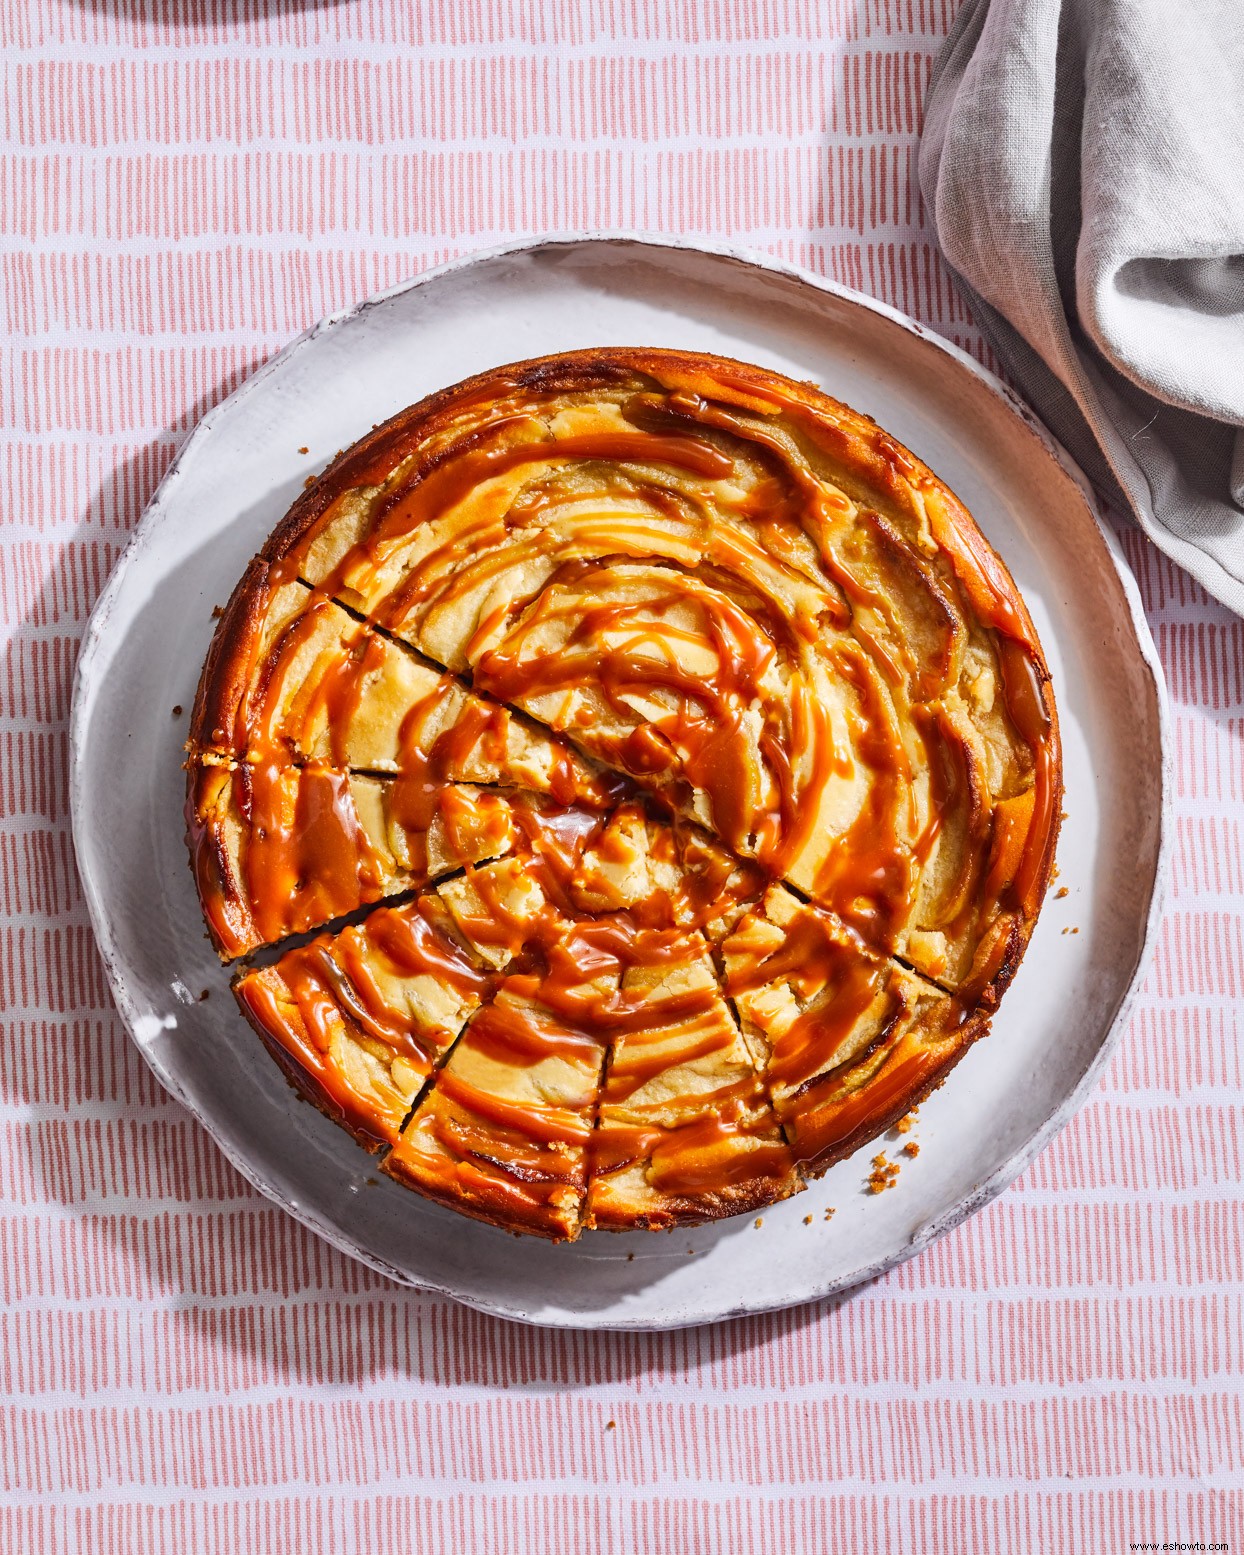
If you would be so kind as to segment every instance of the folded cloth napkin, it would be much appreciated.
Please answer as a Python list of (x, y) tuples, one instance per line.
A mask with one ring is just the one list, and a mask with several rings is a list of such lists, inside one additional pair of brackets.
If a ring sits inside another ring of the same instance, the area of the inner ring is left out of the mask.
[(1154, 542), (1238, 614), (1244, 609), (1244, 0), (966, 0), (934, 68), (919, 163), (920, 181), (944, 254), (963, 284), (973, 310), (1015, 382), (1107, 498), (1130, 509)]

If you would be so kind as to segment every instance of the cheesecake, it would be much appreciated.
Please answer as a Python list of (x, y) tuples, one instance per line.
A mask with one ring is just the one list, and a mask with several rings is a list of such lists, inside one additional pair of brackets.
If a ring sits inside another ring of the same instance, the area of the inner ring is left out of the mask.
[(892, 435), (815, 387), (748, 364), (674, 351), (599, 349), (501, 367), (436, 394), (362, 437), (307, 488), (247, 568), (221, 618), (200, 679), (187, 748), (187, 839), (209, 936), (237, 972), (238, 1003), (297, 1090), (381, 1157), (384, 1174), (439, 1203), (510, 1229), (565, 1240), (591, 1229), (663, 1228), (741, 1213), (784, 1198), (910, 1111), (987, 1028), (1030, 940), (1052, 870), (1063, 790), (1058, 725), (1049, 672), (1029, 611), (1004, 564), (952, 491)]

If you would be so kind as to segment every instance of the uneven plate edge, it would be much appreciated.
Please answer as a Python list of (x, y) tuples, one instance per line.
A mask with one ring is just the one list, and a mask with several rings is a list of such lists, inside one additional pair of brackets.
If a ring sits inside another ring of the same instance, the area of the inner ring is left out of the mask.
[[(93, 932), (119, 1014), (144, 1060), (164, 1088), (206, 1129), (228, 1160), (253, 1187), (342, 1252), (409, 1289), (444, 1297), (500, 1318), (538, 1326), (605, 1331), (668, 1331), (815, 1303), (865, 1283), (900, 1265), (1001, 1194), (1083, 1105), (1116, 1047), (1153, 957), (1169, 885), (1173, 756), (1165, 680), (1135, 580), (1114, 534), (1101, 518), (1087, 479), (1034, 414), (1002, 381), (966, 352), (889, 305), (800, 267), (739, 246), (637, 231), (553, 232), (469, 252), (319, 321), (282, 348), (201, 419), (174, 456), (96, 602), (84, 632), (74, 675), (70, 722), (70, 816), (75, 855)], [(127, 567), (152, 538), (184, 461), (221, 418), (313, 340), (388, 301), (463, 270), (522, 254), (592, 246), (621, 249), (634, 247), (704, 255), (795, 282), (873, 314), (952, 359), (1010, 411), (1074, 485), (1103, 542), (1123, 592), (1140, 657), (1152, 681), (1160, 742), (1158, 841), (1143, 938), (1128, 981), (1098, 1049), (1074, 1089), (1027, 1141), (953, 1208), (920, 1226), (903, 1247), (789, 1302), (762, 1301), (684, 1317), (630, 1321), (566, 1312), (540, 1314), (511, 1308), (430, 1282), (419, 1281), (355, 1245), (335, 1226), (264, 1181), (260, 1172), (225, 1142), (136, 1033), (138, 1013), (128, 993), (97, 884), (85, 865), (81, 842), (86, 735), (94, 667)]]

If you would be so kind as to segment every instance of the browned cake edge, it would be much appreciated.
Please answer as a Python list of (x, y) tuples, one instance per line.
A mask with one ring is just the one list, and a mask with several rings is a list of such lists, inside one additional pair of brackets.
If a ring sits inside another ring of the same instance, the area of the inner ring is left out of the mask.
[(389, 1148), (391, 1141), (373, 1134), (352, 1122), (341, 1107), (321, 1085), (313, 1074), (270, 1033), (246, 999), (242, 985), (252, 978), (261, 978), (273, 968), (246, 970), (233, 978), (230, 988), (241, 1012), (281, 1070), (291, 1088), (330, 1120), (350, 1134), (353, 1139), (371, 1154), (377, 1155)]
[[(671, 1194), (664, 1197), (659, 1209), (636, 1215), (624, 1222), (615, 1223), (585, 1211), (584, 1229), (618, 1232), (634, 1230), (666, 1231), (680, 1227), (690, 1227), (761, 1210), (802, 1190), (803, 1183), (796, 1177), (792, 1179), (755, 1178), (728, 1188), (709, 1192), (690, 1198)], [(593, 1177), (589, 1176), (588, 1194), (589, 1204)]]

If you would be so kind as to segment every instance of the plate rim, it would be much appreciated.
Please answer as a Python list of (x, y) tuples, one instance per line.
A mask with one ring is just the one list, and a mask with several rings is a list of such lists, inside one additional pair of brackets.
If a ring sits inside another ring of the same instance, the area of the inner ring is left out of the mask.
[[(1137, 584), (1116, 535), (1104, 520), (1086, 477), (1032, 410), (1010, 387), (963, 349), (891, 305), (788, 261), (733, 243), (640, 230), (550, 231), (466, 252), (318, 320), (278, 350), (197, 421), (176, 452), (102, 588), (82, 634), (73, 679), (69, 731), (69, 812), (76, 864), (93, 933), (117, 1009), (129, 1037), (162, 1087), (202, 1125), (231, 1164), (256, 1190), (338, 1250), (410, 1290), (450, 1299), (503, 1320), (576, 1331), (663, 1332), (809, 1305), (859, 1287), (907, 1261), (1003, 1193), (1083, 1106), (1119, 1042), (1153, 961), (1170, 885), (1173, 836), (1173, 747), (1167, 685)], [(225, 1140), (135, 1029), (141, 1017), (129, 992), (98, 883), (84, 863), (85, 758), (90, 707), (98, 676), (96, 665), (126, 575), (135, 558), (150, 544), (185, 459), (209, 436), (216, 422), (313, 341), (385, 302), (464, 270), (539, 250), (637, 247), (705, 255), (792, 281), (893, 323), (963, 367), (1016, 418), (1075, 486), (1102, 539), (1121, 586), (1139, 657), (1154, 686), (1159, 737), (1157, 847), (1142, 940), (1124, 992), (1086, 1069), (1066, 1097), (1026, 1140), (955, 1205), (919, 1225), (902, 1246), (789, 1301), (745, 1300), (714, 1314), (633, 1319), (586, 1312), (538, 1316), (429, 1280), (416, 1279), (352, 1242), (347, 1234), (312, 1208), (288, 1201), (241, 1152)]]

